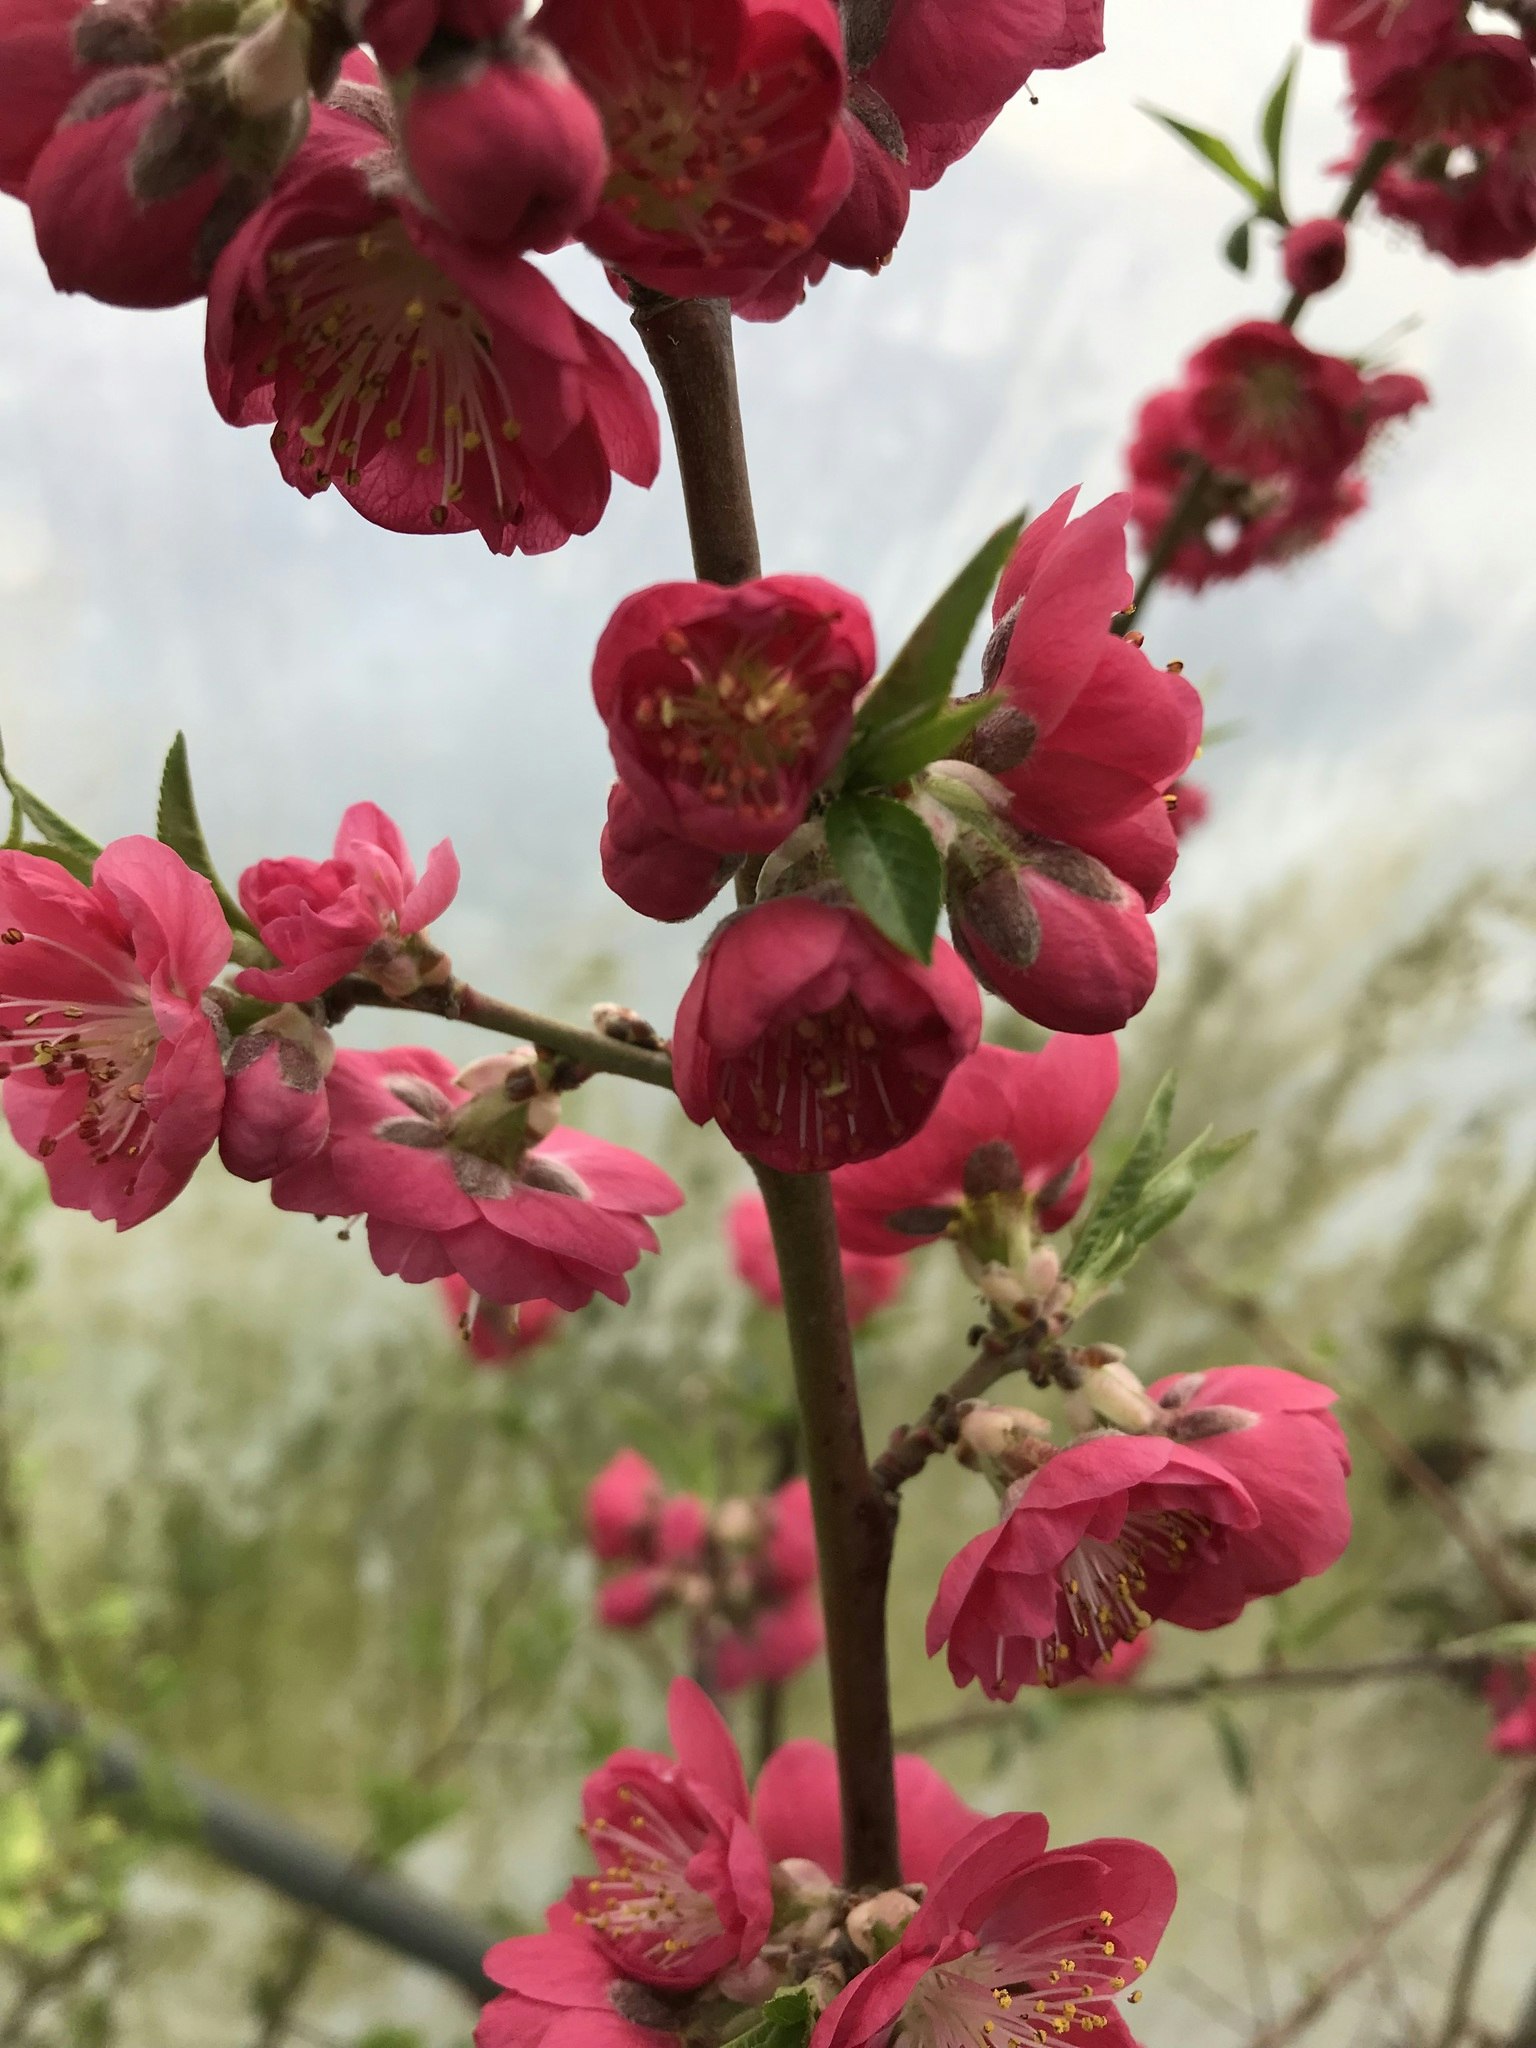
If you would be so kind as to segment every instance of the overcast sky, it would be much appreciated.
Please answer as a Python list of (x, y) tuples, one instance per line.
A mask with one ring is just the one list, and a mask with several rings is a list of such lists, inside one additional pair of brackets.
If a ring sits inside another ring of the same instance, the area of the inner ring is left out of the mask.
[[(307, 503), (281, 483), (261, 431), (234, 432), (215, 417), (202, 386), (198, 309), (129, 315), (49, 293), (21, 207), (0, 201), (0, 709), (11, 758), (29, 781), (101, 836), (146, 827), (159, 756), (177, 725), (187, 728), (206, 820), (228, 871), (260, 853), (323, 852), (343, 804), (367, 794), (396, 813), (420, 849), (450, 831), (465, 861), (464, 895), (443, 934), (467, 969), (508, 995), (546, 996), (576, 913), (589, 942), (632, 950), (641, 996), (664, 1010), (700, 929), (657, 939), (602, 893), (595, 853), (610, 770), (586, 683), (591, 645), (617, 598), (642, 582), (687, 573), (687, 548), (670, 468), (649, 496), (621, 484), (599, 533), (535, 562), (492, 559), (477, 537), (410, 539), (379, 532), (331, 497)], [(1004, 513), (1082, 480), (1090, 499), (1115, 488), (1133, 407), (1213, 330), (1278, 303), (1269, 248), (1247, 281), (1223, 268), (1216, 251), (1237, 210), (1226, 188), (1135, 109), (1149, 99), (1243, 140), (1303, 21), (1301, 0), (1109, 0), (1109, 55), (1073, 73), (1045, 76), (937, 192), (920, 197), (896, 262), (879, 281), (838, 273), (784, 326), (737, 331), (767, 568), (821, 572), (862, 592), (888, 650), (981, 534)], [(1458, 275), (1374, 224), (1356, 241), (1352, 281), (1309, 315), (1312, 338), (1351, 351), (1373, 346), (1426, 377), (1437, 401), (1374, 459), (1377, 505), (1321, 557), (1196, 601), (1161, 600), (1150, 620), (1151, 650), (1219, 683), (1212, 716), (1243, 731), (1207, 761), (1217, 818), (1186, 860), (1164, 934), (1204, 905), (1260, 885), (1324, 836), (1391, 824), (1459, 849), (1528, 850), (1536, 723), (1527, 676), (1536, 605), (1530, 550), (1536, 523), (1536, 265)], [(1333, 54), (1307, 50), (1292, 138), (1292, 208), (1321, 211), (1335, 188), (1319, 169), (1344, 147)], [(569, 252), (553, 268), (588, 315), (622, 333), (622, 311), (588, 258)]]

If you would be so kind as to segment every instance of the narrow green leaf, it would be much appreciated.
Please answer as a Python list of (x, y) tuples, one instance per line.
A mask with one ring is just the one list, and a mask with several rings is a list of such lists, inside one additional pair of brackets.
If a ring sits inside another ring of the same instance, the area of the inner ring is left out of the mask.
[(1219, 1702), (1211, 1702), (1208, 1711), (1225, 1773), (1234, 1791), (1241, 1797), (1247, 1798), (1252, 1792), (1254, 1775), (1251, 1753), (1244, 1733), (1229, 1709)]
[(90, 867), (101, 850), (100, 846), (71, 824), (23, 785), (11, 778), (0, 757), (0, 772), (13, 798), (13, 805), (42, 833), (45, 844), (28, 850), (51, 853), (57, 859), (67, 854), (84, 863), (88, 876)]
[(51, 860), (64, 868), (77, 879), (87, 884), (91, 881), (93, 869), (93, 858), (82, 854), (72, 848), (62, 847), (44, 842), (23, 840), (19, 849), (33, 855)]
[(1245, 194), (1264, 212), (1272, 205), (1272, 196), (1268, 186), (1242, 163), (1231, 146), (1221, 138), (1183, 121), (1164, 111), (1143, 103), (1142, 110), (1177, 137)]
[(853, 789), (880, 789), (905, 781), (932, 762), (950, 757), (996, 704), (984, 696), (959, 704), (949, 704), (921, 721), (875, 732), (850, 758), (846, 787)]
[(22, 847), (25, 837), (25, 815), (18, 800), (13, 795), (11, 806), (11, 815), (9, 831), (5, 843), (5, 850), (17, 850)]
[(255, 928), (220, 879), (214, 867), (197, 810), (191, 780), (188, 752), (184, 734), (178, 731), (167, 754), (160, 785), (157, 813), (156, 833), (161, 842), (172, 848), (190, 868), (207, 879), (212, 885), (231, 928), (256, 937)]
[(1167, 1144), (1177, 1086), (1177, 1075), (1171, 1071), (1163, 1076), (1149, 1103), (1141, 1129), (1124, 1164), (1094, 1206), (1077, 1237), (1064, 1271), (1074, 1277), (1095, 1267), (1122, 1236), (1146, 1186), (1157, 1169)]
[(1246, 274), (1249, 270), (1251, 258), (1251, 219), (1244, 219), (1232, 230), (1223, 247), (1223, 254), (1229, 265), (1239, 272)]
[(1274, 191), (1278, 194), (1281, 185), (1284, 139), (1291, 92), (1299, 60), (1299, 51), (1293, 50), (1262, 115), (1261, 138), (1272, 169)]
[(760, 2009), (743, 2016), (738, 2031), (725, 2035), (730, 2048), (806, 2048), (818, 2015), (816, 2002), (807, 1986), (784, 1987), (774, 1993)]
[(970, 638), (1028, 515), (1021, 511), (988, 537), (926, 614), (860, 709), (855, 730), (856, 738), (916, 723), (942, 707), (950, 695)]
[(1491, 1656), (1522, 1656), (1536, 1652), (1536, 1622), (1521, 1622), (1503, 1624), (1457, 1640), (1441, 1647), (1458, 1652), (1476, 1653), (1485, 1652)]
[(837, 872), (864, 914), (896, 947), (925, 963), (931, 960), (942, 896), (942, 862), (928, 829), (905, 804), (880, 795), (848, 795), (835, 800), (825, 815), (826, 840)]
[(1223, 1140), (1212, 1140), (1208, 1130), (1152, 1177), (1145, 1187), (1134, 1218), (1138, 1249), (1174, 1222), (1203, 1186), (1249, 1146), (1256, 1134), (1251, 1130)]

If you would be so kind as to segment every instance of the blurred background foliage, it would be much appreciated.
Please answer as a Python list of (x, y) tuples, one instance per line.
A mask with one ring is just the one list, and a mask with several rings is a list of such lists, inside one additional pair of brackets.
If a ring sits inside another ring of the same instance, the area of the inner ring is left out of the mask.
[[(336, 1846), (389, 1862), (496, 1933), (532, 1927), (573, 1866), (579, 1778), (622, 1740), (656, 1744), (681, 1638), (602, 1636), (588, 1624), (595, 1579), (578, 1533), (583, 1485), (621, 1444), (635, 1443), (674, 1485), (718, 1496), (761, 1485), (789, 1383), (780, 1329), (732, 1278), (719, 1223), (741, 1167), (713, 1136), (601, 1079), (570, 1102), (572, 1115), (652, 1147), (690, 1192), (623, 1312), (598, 1302), (511, 1373), (474, 1369), (431, 1293), (377, 1278), (361, 1242), (271, 1208), (211, 1164), (175, 1208), (126, 1243), (83, 1218), (42, 1209), (26, 1162), (4, 1160), (0, 1462), (1, 1667), (275, 1809)], [(1253, 1358), (1308, 1363), (1398, 1433), (1536, 1587), (1536, 1182), (1529, 1082), (1536, 877), (1438, 872), (1409, 824), (1397, 842), (1341, 843), (1257, 906), (1184, 924), (1153, 1006), (1128, 1032), (1122, 1093), (1098, 1148), (1102, 1177), (1168, 1066), (1180, 1071), (1179, 1129), (1261, 1134), (1084, 1328), (1123, 1345), (1145, 1377)], [(1245, 2040), (1288, 2007), (1452, 1840), (1499, 1776), (1476, 1678), (1432, 1676), (1326, 1690), (1260, 1689), (1169, 1705), (1131, 1689), (996, 1708), (981, 1731), (933, 1728), (977, 1706), (921, 1655), (921, 1623), (943, 1561), (991, 1512), (984, 1483), (940, 1463), (907, 1493), (892, 1611), (897, 1715), (979, 1806), (1043, 1806), (1059, 1841), (1123, 1832), (1155, 1841), (1178, 1865), (1183, 1904), (1136, 2019), (1147, 2048)], [(67, 1751), (39, 1773), (14, 1761), (15, 1727), (0, 1720), (0, 2040), (8, 2047), (463, 2048), (474, 2014), (451, 1985), (300, 1914), (190, 1849), (174, 1798), (107, 1810), (88, 1796), (83, 1756)], [(1507, 1616), (1440, 1516), (1355, 1429), (1357, 1540), (1339, 1568), (1214, 1637), (1161, 1630), (1145, 1684), (1297, 1661), (1331, 1665), (1457, 1639)], [(1434, 2042), (1449, 1971), (1496, 1840), (1493, 1835), (1318, 2026), (1319, 2042)], [(875, 1444), (961, 1366), (973, 1307), (946, 1251), (919, 1254), (904, 1298), (860, 1333), (860, 1365)], [(1504, 2037), (1536, 1974), (1533, 1869), (1497, 1923), (1477, 2011), (1491, 2038)], [(824, 1732), (821, 1666), (791, 1687), (791, 1732)], [(609, 988), (596, 968), (566, 1006)]]

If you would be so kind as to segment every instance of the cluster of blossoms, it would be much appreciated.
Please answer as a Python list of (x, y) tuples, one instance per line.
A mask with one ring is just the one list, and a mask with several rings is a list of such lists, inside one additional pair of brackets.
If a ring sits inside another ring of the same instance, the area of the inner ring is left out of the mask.
[(728, 2039), (777, 1993), (797, 1989), (815, 2018), (810, 2048), (958, 2048), (958, 2043), (1037, 2048), (1069, 2036), (1133, 2048), (1119, 2001), (1135, 2001), (1175, 1902), (1174, 1874), (1159, 1853), (1136, 1841), (1109, 1838), (1052, 1850), (1042, 1815), (1010, 1813), (988, 1821), (969, 1809), (922, 1758), (897, 1758), (901, 1884), (845, 1890), (835, 1757), (819, 1743), (797, 1740), (775, 1751), (751, 1789), (726, 1725), (694, 1684), (674, 1681), (668, 1706), (673, 1755), (621, 1750), (586, 1782), (582, 1832), (596, 1866), (549, 1912), (547, 1933), (511, 1939), (490, 1950), (485, 1968), (502, 1992), (483, 2011), (476, 2048), (679, 2048), (684, 2041)]
[(686, 1616), (693, 1660), (713, 1691), (726, 1695), (756, 1683), (785, 1681), (814, 1658), (824, 1642), (811, 1503), (806, 1481), (794, 1478), (767, 1495), (730, 1499), (712, 1506), (690, 1493), (668, 1495), (655, 1468), (631, 1448), (617, 1454), (591, 1484), (586, 1500), (586, 1528), (591, 1551), (601, 1563), (620, 1567), (599, 1590), (598, 1619), (610, 1629), (641, 1629), (666, 1611)]
[(217, 409), (232, 425), (269, 424), (281, 475), (306, 495), (332, 486), (370, 520), (403, 533), (478, 531), (496, 552), (551, 550), (597, 524), (616, 474), (645, 487), (659, 466), (658, 426), (642, 380), (612, 343), (570, 309), (530, 258), (581, 241), (625, 291), (729, 298), (749, 317), (781, 318), (832, 263), (878, 271), (896, 248), (911, 198), (971, 148), (1032, 71), (1073, 66), (1102, 48), (1102, 0), (990, 4), (962, 25), (922, 0), (851, 10), (847, 31), (829, 0), (545, 0), (529, 20), (521, 0), (328, 0), (298, 9), (278, 0), (11, 0), (0, 19), (0, 189), (26, 200), (53, 284), (129, 307), (163, 306), (207, 295), (207, 379)]

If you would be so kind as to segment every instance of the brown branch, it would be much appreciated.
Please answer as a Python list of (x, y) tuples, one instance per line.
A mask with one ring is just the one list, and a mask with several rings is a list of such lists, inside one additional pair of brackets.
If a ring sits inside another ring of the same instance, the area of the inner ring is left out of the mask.
[(935, 1394), (919, 1423), (900, 1425), (893, 1433), (886, 1450), (874, 1463), (874, 1477), (882, 1493), (894, 1499), (903, 1484), (918, 1474), (932, 1457), (948, 1452), (958, 1439), (962, 1404), (980, 1398), (999, 1380), (1017, 1371), (1029, 1372), (1036, 1384), (1048, 1384), (1068, 1364), (1068, 1353), (1040, 1321), (1020, 1331), (989, 1330), (983, 1335), (974, 1358), (955, 1380)]
[(1507, 1837), (1493, 1863), (1464, 1936), (1437, 2048), (1456, 2048), (1468, 2024), (1472, 1998), (1491, 1928), (1536, 1831), (1536, 1774), (1526, 1781), (1526, 1788)]
[(1251, 2037), (1249, 2048), (1284, 2048), (1308, 2029), (1350, 1984), (1371, 1966), (1386, 1943), (1465, 1865), (1485, 1833), (1517, 1795), (1528, 1795), (1536, 1780), (1536, 1765), (1502, 1778), (1478, 1806), (1462, 1831), (1389, 1910), (1374, 1923), (1324, 1978), (1285, 2017)]
[(728, 304), (718, 300), (675, 300), (632, 285), (632, 321), (660, 382), (673, 430), (696, 573), (700, 579), (724, 585), (740, 584), (762, 573), (740, 410)]
[[(1343, 1690), (1371, 1683), (1426, 1677), (1453, 1679), (1460, 1673), (1480, 1671), (1494, 1661), (1485, 1650), (1446, 1649), (1412, 1653), (1335, 1666), (1282, 1666), (1232, 1674), (1210, 1673), (1188, 1680), (1159, 1684), (1097, 1685), (1089, 1683), (1072, 1686), (1066, 1696), (1078, 1707), (1155, 1707), (1197, 1705), (1210, 1698), (1291, 1690)], [(1007, 1710), (979, 1709), (918, 1725), (899, 1734), (900, 1748), (921, 1748), (953, 1736), (1001, 1731), (1012, 1717)]]
[(355, 1006), (435, 1015), (529, 1042), (544, 1051), (562, 1055), (584, 1071), (610, 1073), (668, 1089), (673, 1087), (669, 1054), (550, 1018), (496, 999), (460, 981), (423, 988), (404, 998), (392, 998), (375, 984), (356, 977), (337, 984), (325, 997), (328, 1020), (336, 1022)]
[(784, 1307), (801, 1415), (805, 1461), (814, 1513), (840, 1787), (846, 1881), (850, 1887), (896, 1885), (901, 1879), (897, 1836), (886, 1634), (886, 1597), (896, 1521), (893, 1505), (877, 1487), (866, 1457), (829, 1179), (825, 1174), (788, 1175), (754, 1164), (767, 1209), (784, 1295)]
[[(1495, 1543), (1483, 1532), (1450, 1489), (1363, 1395), (1348, 1387), (1336, 1387), (1340, 1404), (1358, 1431), (1421, 1497), (1477, 1568), (1509, 1620), (1536, 1619), (1536, 1597), (1509, 1568)], [(1222, 1287), (1179, 1246), (1166, 1238), (1159, 1248), (1161, 1257), (1187, 1292), (1260, 1339), (1276, 1360), (1309, 1377), (1328, 1377), (1324, 1361), (1293, 1337), (1258, 1296)]]

